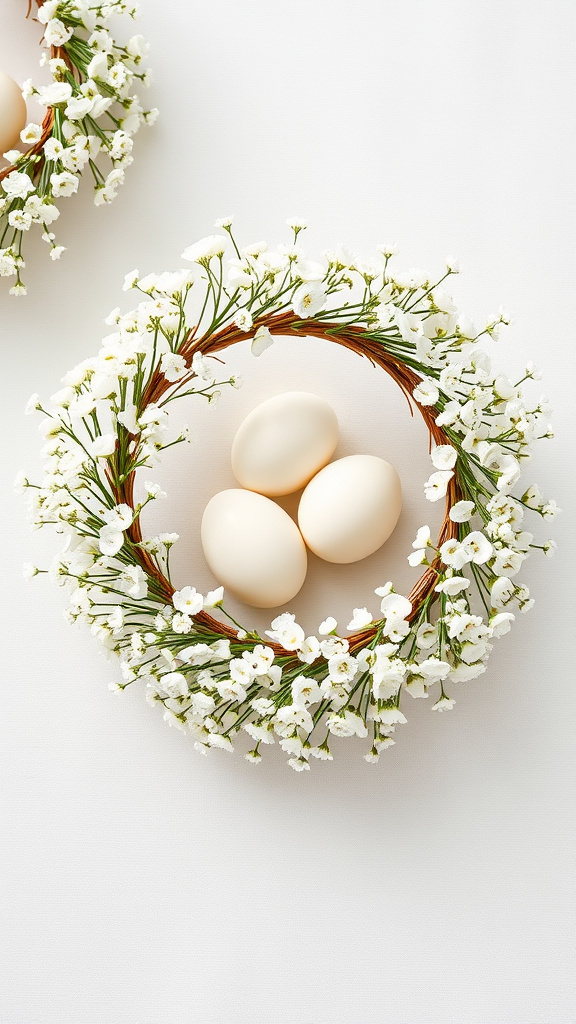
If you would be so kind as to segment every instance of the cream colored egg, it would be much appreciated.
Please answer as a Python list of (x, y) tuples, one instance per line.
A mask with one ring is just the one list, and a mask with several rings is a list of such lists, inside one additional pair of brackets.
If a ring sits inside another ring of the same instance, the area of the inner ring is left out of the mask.
[(4, 72), (0, 71), (0, 155), (16, 146), (20, 138), (20, 132), (27, 126), (27, 108), (21, 93), (21, 89), (15, 81)]
[(322, 559), (336, 563), (348, 563), (360, 560), (375, 552), (389, 537), (396, 526), (402, 508), (402, 495), (400, 479), (394, 467), (380, 458), (369, 455), (354, 455), (336, 461), (328, 465), (313, 478), (302, 494), (298, 512), (299, 527), (308, 547)]
[(242, 601), (255, 607), (267, 608), (280, 606), (294, 597), (303, 585), (307, 569), (307, 555), (305, 546), (297, 526), (281, 507), (262, 495), (248, 490), (230, 489), (218, 493), (209, 502), (204, 512), (201, 527), (201, 540), (206, 560), (218, 582)]
[(315, 395), (304, 392), (287, 392), (271, 398), (256, 407), (241, 424), (234, 439), (231, 456), (233, 473), (242, 486), (269, 496), (285, 495), (300, 489), (329, 461), (336, 447), (338, 439), (338, 422), (336, 414), (327, 401)]

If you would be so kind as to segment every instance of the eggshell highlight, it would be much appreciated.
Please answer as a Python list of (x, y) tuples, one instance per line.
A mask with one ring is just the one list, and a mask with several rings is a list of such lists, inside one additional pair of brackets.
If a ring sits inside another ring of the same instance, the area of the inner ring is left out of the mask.
[(16, 146), (20, 140), (20, 132), (27, 126), (27, 111), (26, 104), (22, 96), (20, 87), (6, 72), (0, 71), (0, 155)]
[(215, 495), (207, 504), (201, 524), (201, 540), (206, 560), (218, 582), (242, 601), (254, 607), (263, 608), (277, 607), (292, 599), (302, 587), (307, 573), (307, 551), (297, 526), (282, 508), (262, 495), (249, 490), (229, 489)]
[(391, 535), (397, 523), (402, 507), (401, 482), (395, 469), (387, 462), (372, 455), (354, 455), (333, 462), (320, 471), (310, 482), (302, 494), (298, 512), (299, 527), (306, 544), (318, 557), (333, 563), (350, 563), (363, 559), (376, 551)]
[(258, 406), (245, 418), (234, 438), (231, 456), (233, 474), (243, 487), (270, 496), (277, 496), (292, 493), (302, 487), (329, 461), (337, 445), (339, 431), (336, 413), (325, 399), (306, 392), (289, 392), (272, 397)]

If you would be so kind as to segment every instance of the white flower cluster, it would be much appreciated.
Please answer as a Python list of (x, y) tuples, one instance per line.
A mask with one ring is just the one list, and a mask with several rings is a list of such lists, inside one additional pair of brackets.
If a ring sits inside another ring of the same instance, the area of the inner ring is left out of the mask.
[[(261, 760), (260, 746), (279, 742), (294, 770), (308, 770), (312, 758), (331, 759), (333, 737), (368, 737), (370, 763), (392, 744), (396, 726), (405, 723), (403, 698), (434, 695), (433, 710), (453, 708), (452, 686), (483, 673), (494, 639), (509, 631), (516, 609), (527, 610), (532, 604), (527, 587), (514, 580), (531, 547), (553, 554), (553, 541), (537, 546), (522, 520), (530, 510), (549, 520), (559, 509), (534, 486), (513, 497), (522, 464), (534, 439), (551, 436), (545, 400), (526, 406), (519, 385), (537, 374), (529, 364), (519, 384), (493, 372), (476, 342), (482, 334), (495, 335), (504, 315), (478, 332), (456, 309), (439, 282), (433, 285), (421, 271), (391, 272), (392, 246), (381, 247), (382, 258), (367, 264), (340, 253), (326, 253), (321, 262), (311, 262), (297, 244), (303, 222), (293, 221), (294, 242), (271, 250), (264, 242), (239, 249), (228, 218), (217, 225), (226, 233), (202, 239), (183, 253), (191, 269), (142, 277), (135, 270), (126, 276), (124, 290), (139, 289), (144, 298), (132, 312), (113, 311), (106, 321), (112, 329), (96, 358), (87, 359), (63, 377), (63, 387), (45, 404), (34, 394), (28, 408), (41, 410), (46, 472), (39, 488), (22, 476), (19, 484), (30, 492), (33, 524), (52, 524), (66, 539), (50, 573), (71, 589), (68, 619), (85, 621), (105, 646), (121, 656), (121, 680), (113, 689), (144, 681), (150, 700), (163, 704), (166, 721), (192, 736), (201, 753), (216, 747), (232, 751), (235, 737), (245, 734), (254, 742), (246, 756), (252, 764)], [(224, 384), (239, 384), (235, 376), (217, 382), (209, 354), (246, 339), (258, 357), (278, 335), (292, 332), (342, 340), (363, 354), (388, 356), (412, 369), (415, 401), (434, 417), (437, 442), (431, 453), (433, 472), (424, 488), (431, 501), (450, 495), (448, 539), (435, 543), (427, 526), (420, 527), (407, 560), (413, 567), (424, 566), (430, 582), (423, 597), (398, 595), (390, 581), (378, 589), (379, 613), (356, 607), (342, 637), (334, 617), (324, 618), (314, 635), (307, 635), (290, 612), (278, 614), (263, 637), (239, 627), (226, 610), (221, 586), (205, 596), (190, 585), (173, 589), (168, 555), (178, 535), (169, 533), (143, 538), (140, 516), (147, 503), (164, 495), (157, 484), (147, 480), (138, 494), (137, 470), (154, 465), (163, 449), (187, 438), (187, 431), (171, 438), (168, 409), (173, 400), (195, 394), (214, 402)], [(194, 328), (187, 325), (186, 300), (194, 293)]]
[[(57, 243), (52, 226), (59, 216), (58, 199), (76, 194), (82, 173), (89, 168), (94, 180), (96, 206), (111, 202), (124, 180), (126, 168), (132, 163), (133, 137), (143, 123), (153, 124), (157, 116), (157, 109), (144, 110), (137, 89), (150, 83), (150, 73), (145, 64), (149, 46), (141, 35), (135, 35), (123, 46), (109, 32), (109, 21), (118, 14), (137, 15), (137, 6), (124, 0), (93, 4), (88, 0), (45, 0), (38, 12), (38, 19), (44, 26), (42, 65), (48, 65), (53, 80), (49, 85), (37, 87), (28, 79), (23, 86), (24, 99), (34, 96), (47, 112), (44, 125), (30, 123), (21, 133), (21, 141), (29, 147), (24, 153), (17, 149), (4, 154), (11, 166), (0, 172), (0, 276), (17, 278), (9, 292), (16, 295), (27, 294), (21, 277), (25, 264), (22, 252), (24, 237), (34, 224), (42, 227), (42, 239), (49, 244), (51, 259), (58, 260), (66, 249)], [(107, 158), (108, 166), (102, 166), (102, 158)]]

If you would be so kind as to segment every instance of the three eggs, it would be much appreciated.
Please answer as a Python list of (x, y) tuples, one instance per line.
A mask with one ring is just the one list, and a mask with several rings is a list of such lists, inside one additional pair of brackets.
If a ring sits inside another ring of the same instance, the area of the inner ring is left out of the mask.
[[(307, 573), (307, 547), (325, 561), (343, 564), (361, 560), (379, 549), (395, 529), (402, 506), (401, 484), (396, 470), (387, 462), (372, 455), (353, 455), (330, 462), (338, 441), (339, 431), (336, 413), (325, 399), (303, 392), (288, 392), (266, 400), (247, 416), (235, 436), (231, 453), (232, 469), (240, 487), (221, 491), (208, 502), (202, 519), (201, 540), (206, 560), (219, 583), (242, 601), (255, 607), (277, 607), (292, 599), (302, 587)], [(295, 492), (304, 487), (298, 507), (298, 524), (272, 499)]]

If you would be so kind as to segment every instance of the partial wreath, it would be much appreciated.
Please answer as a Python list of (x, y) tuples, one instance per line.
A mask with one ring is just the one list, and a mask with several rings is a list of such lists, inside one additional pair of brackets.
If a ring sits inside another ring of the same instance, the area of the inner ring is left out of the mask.
[[(77, 192), (82, 173), (88, 169), (94, 178), (95, 205), (111, 203), (125, 177), (125, 170), (132, 162), (133, 137), (143, 123), (153, 124), (159, 112), (155, 109), (144, 110), (137, 90), (150, 83), (150, 71), (144, 66), (149, 46), (141, 35), (135, 35), (123, 46), (110, 33), (110, 20), (120, 14), (135, 18), (138, 6), (128, 0), (111, 0), (105, 3), (91, 3), (87, 0), (35, 0), (38, 8), (37, 20), (43, 24), (43, 52), (39, 65), (48, 67), (52, 78), (50, 84), (36, 87), (29, 78), (23, 85), (23, 98), (33, 97), (47, 110), (42, 124), (29, 123), (21, 133), (21, 141), (30, 147), (24, 152), (16, 149), (4, 154), (10, 165), (0, 170), (0, 276), (16, 279), (9, 293), (16, 295), (27, 294), (21, 273), (24, 269), (23, 241), (34, 224), (42, 229), (42, 239), (49, 244), (51, 258), (57, 261), (65, 250), (57, 241), (52, 227), (61, 213), (56, 202)], [(33, 1), (29, 0), (28, 15)]]
[[(303, 221), (289, 220), (294, 241), (271, 249), (263, 242), (238, 248), (229, 217), (216, 223), (221, 232), (198, 241), (181, 254), (191, 268), (141, 277), (137, 270), (127, 275), (124, 288), (140, 291), (143, 300), (130, 312), (113, 311), (106, 321), (111, 330), (98, 354), (66, 373), (62, 388), (45, 404), (34, 394), (27, 409), (41, 411), (46, 473), (39, 488), (20, 476), (19, 485), (30, 493), (33, 525), (52, 524), (66, 541), (49, 572), (55, 580), (71, 588), (68, 620), (88, 622), (94, 635), (120, 657), (121, 677), (112, 690), (143, 682), (150, 700), (163, 706), (166, 721), (191, 735), (198, 751), (233, 750), (235, 738), (247, 733), (254, 743), (245, 755), (253, 764), (261, 760), (261, 748), (278, 740), (294, 770), (309, 769), (311, 757), (332, 760), (332, 738), (354, 736), (367, 739), (366, 761), (376, 762), (405, 718), (406, 699), (434, 697), (433, 710), (451, 710), (457, 686), (482, 674), (495, 638), (507, 633), (518, 609), (525, 612), (533, 603), (526, 586), (515, 579), (532, 547), (552, 555), (555, 542), (536, 543), (524, 524), (525, 512), (549, 520), (560, 510), (534, 486), (519, 488), (521, 466), (536, 439), (551, 437), (546, 398), (526, 405), (520, 386), (538, 374), (530, 363), (514, 382), (495, 370), (477, 342), (484, 336), (496, 337), (508, 318), (502, 313), (480, 330), (458, 312), (443, 282), (458, 270), (452, 259), (438, 281), (418, 270), (392, 270), (393, 246), (380, 246), (378, 258), (362, 262), (338, 251), (324, 253), (321, 261), (309, 261), (299, 244)], [(142, 511), (164, 494), (149, 474), (164, 449), (187, 440), (187, 430), (171, 436), (169, 411), (174, 400), (195, 396), (214, 403), (224, 387), (241, 383), (233, 376), (219, 375), (222, 351), (247, 342), (257, 358), (279, 337), (322, 338), (368, 360), (395, 381), (424, 420), (430, 434), (432, 470), (423, 491), (430, 502), (445, 500), (444, 519), (436, 540), (426, 525), (419, 529), (407, 561), (424, 569), (408, 596), (397, 593), (390, 581), (376, 588), (381, 611), (355, 608), (345, 629), (324, 614), (315, 635), (306, 635), (289, 610), (277, 616), (263, 636), (239, 624), (227, 610), (222, 586), (204, 596), (191, 584), (174, 589), (169, 556), (178, 535), (143, 536)], [(29, 577), (41, 571), (28, 565)]]

